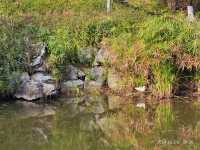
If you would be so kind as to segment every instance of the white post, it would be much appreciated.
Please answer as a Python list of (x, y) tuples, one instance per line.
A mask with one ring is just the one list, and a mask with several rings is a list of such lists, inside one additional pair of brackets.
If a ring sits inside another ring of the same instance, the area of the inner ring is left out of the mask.
[(191, 21), (191, 22), (195, 19), (194, 15), (194, 11), (193, 6), (187, 6), (188, 16), (189, 21)]
[(128, 0), (123, 0), (123, 3), (128, 3)]
[(107, 13), (110, 13), (112, 9), (112, 0), (107, 0)]

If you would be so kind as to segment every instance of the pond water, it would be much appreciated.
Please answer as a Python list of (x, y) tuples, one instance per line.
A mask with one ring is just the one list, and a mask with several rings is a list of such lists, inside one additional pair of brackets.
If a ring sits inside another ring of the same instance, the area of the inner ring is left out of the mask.
[(197, 150), (200, 149), (200, 102), (197, 100), (181, 98), (172, 99), (166, 102), (155, 103), (152, 99), (144, 102), (145, 98), (127, 98), (111, 95), (94, 94), (80, 97), (70, 98), (63, 97), (59, 98), (55, 101), (50, 101), (43, 103), (33, 103), (21, 101), (13, 102), (2, 102), (0, 105), (0, 150), (128, 150), (137, 149), (141, 150), (168, 149), (172, 150), (185, 149)]

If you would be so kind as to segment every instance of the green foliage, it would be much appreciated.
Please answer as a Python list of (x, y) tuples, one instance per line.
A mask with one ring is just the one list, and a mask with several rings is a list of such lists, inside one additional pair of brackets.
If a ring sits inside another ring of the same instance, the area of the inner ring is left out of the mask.
[[(33, 42), (42, 41), (48, 44), (50, 51), (50, 56), (48, 62), (55, 79), (60, 79), (67, 63), (78, 64), (91, 64), (80, 58), (78, 54), (86, 48), (91, 47), (100, 47), (102, 43), (106, 41), (113, 51), (112, 55), (117, 55), (117, 59), (116, 67), (123, 73), (128, 82), (133, 86), (144, 85), (148, 83), (147, 78), (147, 71), (149, 66), (153, 66), (154, 81), (153, 86), (156, 89), (152, 92), (158, 93), (159, 96), (164, 95), (170, 95), (171, 90), (176, 77), (176, 68), (192, 68), (199, 65), (197, 58), (200, 54), (199, 48), (200, 42), (200, 29), (198, 21), (191, 23), (188, 22), (185, 15), (167, 13), (166, 9), (163, 9), (157, 0), (148, 1), (144, 0), (129, 0), (129, 6), (120, 5), (119, 1), (114, 1), (112, 13), (108, 15), (106, 12), (106, 1), (100, 0), (36, 0), (32, 1), (28, 0), (22, 0), (18, 1), (10, 0), (0, 1), (0, 33), (0, 71), (1, 75), (0, 84), (0, 89), (8, 89), (9, 82), (8, 75), (14, 72), (19, 72), (24, 71), (26, 47), (25, 39), (28, 38)], [(195, 61), (191, 62), (190, 59)]]
[(175, 84), (176, 75), (176, 71), (172, 65), (168, 63), (163, 64), (157, 65), (152, 66), (153, 75), (154, 79), (154, 83), (152, 88), (152, 92), (155, 96), (159, 98), (166, 97), (170, 97), (172, 93), (173, 87), (174, 82)]
[(7, 20), (3, 20), (5, 24), (0, 25), (0, 92), (5, 92), (8, 90), (9, 86), (9, 78), (14, 71), (21, 70), (22, 65), (23, 61), (23, 39), (20, 38), (21, 34), (17, 29), (16, 31), (17, 26), (12, 25), (10, 21), (9, 23)]
[(150, 54), (151, 54), (156, 51), (154, 50), (160, 49), (158, 50), (163, 51), (166, 53), (170, 53), (173, 51), (173, 47), (175, 46), (179, 46), (181, 50), (185, 53), (188, 53), (192, 55), (199, 55), (200, 53), (199, 48), (198, 46), (200, 42), (199, 34), (199, 28), (196, 23), (192, 24), (188, 24), (190, 23), (185, 19), (183, 18), (186, 16), (177, 15), (179, 16), (163, 15), (165, 16), (157, 17), (152, 17), (147, 20), (142, 29), (140, 33), (141, 38), (144, 42), (146, 46), (146, 51)]

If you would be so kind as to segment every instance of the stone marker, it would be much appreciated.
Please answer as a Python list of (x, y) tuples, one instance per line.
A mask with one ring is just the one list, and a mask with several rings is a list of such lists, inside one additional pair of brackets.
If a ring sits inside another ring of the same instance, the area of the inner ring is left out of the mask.
[(193, 6), (187, 6), (188, 16), (188, 18), (190, 22), (194, 21), (195, 17), (194, 16), (194, 10)]
[(107, 0), (107, 13), (110, 13), (112, 9), (112, 0)]

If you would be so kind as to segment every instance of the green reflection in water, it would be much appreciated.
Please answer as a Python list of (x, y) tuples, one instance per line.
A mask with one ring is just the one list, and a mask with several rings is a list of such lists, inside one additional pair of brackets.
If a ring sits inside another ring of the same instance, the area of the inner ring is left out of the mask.
[(110, 110), (107, 101), (109, 100), (106, 95), (93, 97), (87, 96), (85, 100), (80, 98), (74, 99), (64, 98), (52, 106), (56, 106), (55, 115), (43, 116), (37, 111), (48, 110), (51, 105), (43, 106), (36, 104), (25, 104), (19, 107), (19, 105), (15, 103), (0, 105), (0, 150), (114, 150), (118, 149), (121, 150), (144, 149), (152, 150), (157, 149), (185, 149), (198, 150), (200, 141), (200, 102), (191, 102), (187, 103), (182, 101), (171, 100), (171, 102), (153, 105), (146, 105), (146, 109), (138, 108), (131, 103), (125, 105), (120, 109)]

